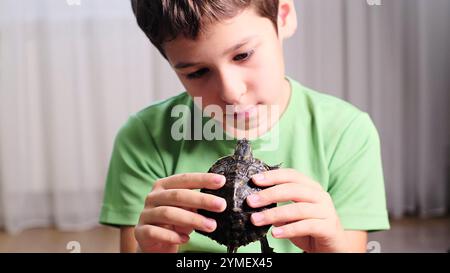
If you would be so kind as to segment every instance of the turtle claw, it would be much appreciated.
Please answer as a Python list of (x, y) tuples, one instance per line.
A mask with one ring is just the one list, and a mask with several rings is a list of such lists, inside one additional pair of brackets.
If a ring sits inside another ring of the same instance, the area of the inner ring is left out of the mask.
[(282, 164), (282, 163), (272, 166), (270, 166), (266, 164), (264, 164), (269, 171), (272, 170), (276, 170), (280, 168)]
[(273, 248), (269, 246), (268, 241), (266, 236), (265, 236), (260, 240), (261, 246), (261, 252), (264, 253), (275, 253)]
[(237, 251), (237, 247), (228, 246), (227, 249), (227, 253), (236, 253)]

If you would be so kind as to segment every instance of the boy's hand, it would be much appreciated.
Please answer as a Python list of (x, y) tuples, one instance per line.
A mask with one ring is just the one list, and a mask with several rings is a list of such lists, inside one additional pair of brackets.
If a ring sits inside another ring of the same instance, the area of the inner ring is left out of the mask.
[(307, 252), (345, 252), (349, 250), (345, 239), (345, 233), (342, 227), (330, 196), (320, 185), (309, 178), (293, 169), (278, 169), (259, 174), (252, 177), (253, 181), (260, 186), (274, 186), (247, 197), (247, 203), (252, 207), (260, 207), (272, 203), (285, 202), (294, 201), (292, 203), (266, 210), (262, 212), (252, 214), (251, 219), (252, 223), (258, 226), (272, 224), (276, 227), (272, 229), (273, 237), (290, 239), (296, 246)]
[(225, 184), (225, 177), (221, 175), (210, 173), (187, 173), (185, 174), (178, 174), (156, 181), (154, 187), (147, 197), (145, 202), (145, 206), (140, 216), (139, 223), (135, 228), (135, 236), (139, 245), (139, 249), (144, 252), (177, 252), (180, 244), (186, 243), (189, 239), (189, 234), (195, 229), (211, 232), (216, 229), (217, 224), (214, 219), (209, 219), (197, 213), (196, 209), (203, 209), (218, 212), (224, 211), (226, 206), (226, 202), (223, 198), (191, 190), (200, 188), (219, 189)]

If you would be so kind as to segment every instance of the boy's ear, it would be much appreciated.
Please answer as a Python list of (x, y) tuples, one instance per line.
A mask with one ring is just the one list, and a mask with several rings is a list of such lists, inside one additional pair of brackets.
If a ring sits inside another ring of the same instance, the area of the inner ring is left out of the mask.
[(292, 0), (280, 0), (279, 2), (278, 21), (278, 31), (280, 38), (285, 39), (291, 37), (295, 32), (297, 28), (297, 17), (295, 8), (294, 4)]

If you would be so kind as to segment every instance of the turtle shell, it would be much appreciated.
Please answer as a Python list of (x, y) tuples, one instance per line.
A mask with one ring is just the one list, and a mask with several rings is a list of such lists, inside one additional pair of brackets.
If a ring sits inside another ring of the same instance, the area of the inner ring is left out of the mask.
[(210, 233), (200, 231), (196, 231), (211, 238), (221, 244), (227, 246), (229, 252), (235, 252), (237, 248), (258, 240), (266, 239), (266, 235), (271, 225), (261, 226), (256, 226), (251, 223), (250, 218), (251, 214), (256, 212), (275, 207), (276, 203), (264, 207), (254, 208), (247, 205), (246, 197), (263, 189), (252, 182), (251, 177), (255, 174), (278, 168), (279, 165), (273, 167), (269, 166), (260, 160), (253, 157), (251, 150), (250, 143), (245, 139), (238, 141), (234, 155), (227, 156), (220, 158), (207, 172), (220, 174), (226, 176), (226, 181), (224, 186), (218, 190), (202, 189), (201, 192), (215, 195), (226, 199), (227, 206), (224, 212), (218, 213), (205, 210), (198, 210), (199, 214), (216, 220), (217, 226), (216, 230)]

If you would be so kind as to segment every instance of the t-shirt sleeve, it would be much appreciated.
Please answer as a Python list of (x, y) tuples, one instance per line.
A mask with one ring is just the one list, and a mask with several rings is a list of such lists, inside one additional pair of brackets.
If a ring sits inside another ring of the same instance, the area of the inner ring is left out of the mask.
[(133, 115), (119, 131), (116, 137), (107, 175), (106, 184), (104, 192), (103, 203), (100, 216), (100, 224), (118, 226), (127, 225), (132, 226), (137, 225), (141, 211), (144, 207), (145, 198), (150, 191), (155, 181), (160, 178), (165, 176), (164, 164), (158, 151), (157, 146), (148, 129), (142, 121), (137, 115)]
[(353, 230), (364, 230), (371, 231), (389, 229), (389, 223), (387, 210), (381, 157), (380, 142), (378, 133), (370, 117), (365, 113), (360, 113), (347, 127), (342, 133), (331, 158), (329, 167), (330, 173), (330, 182), (328, 190), (332, 198), (339, 217), (344, 229)]

